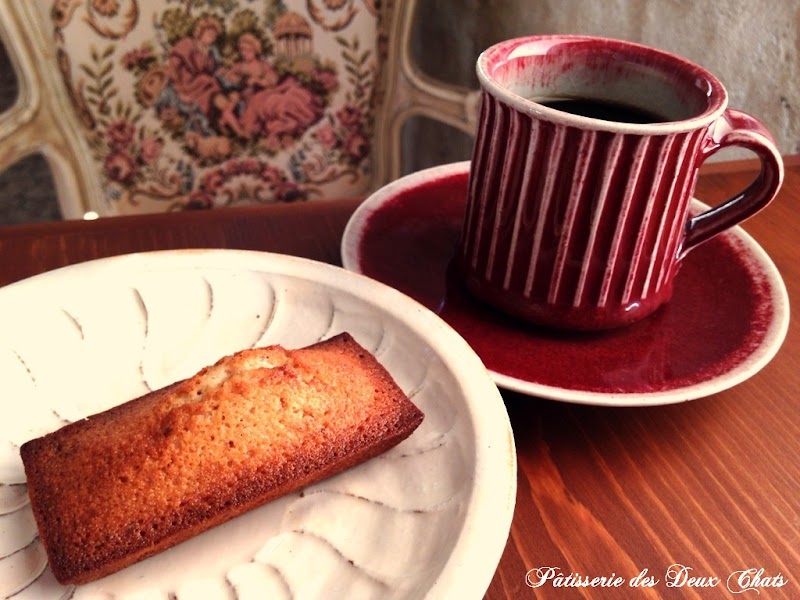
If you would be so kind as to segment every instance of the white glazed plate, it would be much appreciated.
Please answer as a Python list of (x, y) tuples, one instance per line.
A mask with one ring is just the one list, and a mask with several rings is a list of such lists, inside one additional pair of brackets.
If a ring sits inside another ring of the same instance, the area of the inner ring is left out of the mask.
[[(388, 286), (329, 265), (292, 257), (244, 251), (206, 250), (136, 254), (90, 262), (54, 271), (0, 289), (0, 369), (5, 384), (0, 419), (0, 598), (47, 600), (61, 598), (213, 599), (278, 598), (481, 598), (493, 576), (508, 535), (515, 499), (516, 466), (513, 436), (500, 394), (476, 355), (457, 333), (431, 312)], [(19, 448), (25, 441), (185, 377), (239, 349), (274, 344), (292, 348), (305, 346), (346, 330), (377, 357), (426, 416), (422, 425), (404, 442), (383, 455), (311, 487), (268, 504), (149, 559), (93, 583), (70, 590), (57, 584), (49, 571), (27, 498)]]

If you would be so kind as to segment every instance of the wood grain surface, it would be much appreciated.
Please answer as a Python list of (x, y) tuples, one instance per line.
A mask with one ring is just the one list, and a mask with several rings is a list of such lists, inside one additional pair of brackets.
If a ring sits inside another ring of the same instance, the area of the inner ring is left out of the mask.
[[(800, 326), (793, 318), (784, 345), (769, 365), (749, 380), (714, 396), (683, 404), (641, 408), (608, 408), (565, 404), (503, 392), (516, 437), (519, 461), (517, 505), (507, 548), (485, 597), (489, 600), (539, 598), (800, 598)], [(358, 201), (336, 201), (207, 212), (9, 226), (0, 229), (0, 285), (69, 264), (122, 253), (163, 249), (207, 247), (258, 249), (298, 255), (338, 264), (341, 233)], [(787, 177), (777, 200), (744, 226), (770, 255), (785, 279), (791, 303), (800, 297), (800, 158), (787, 158)], [(752, 161), (706, 166), (696, 196), (713, 204), (744, 188), (754, 175)], [(749, 571), (760, 589), (732, 595), (729, 585), (737, 589), (740, 571)], [(577, 587), (570, 574), (580, 575), (582, 584), (599, 577), (621, 581), (619, 587)], [(550, 579), (537, 588), (529, 586), (550, 567), (564, 579)], [(632, 586), (634, 578), (651, 586)]]

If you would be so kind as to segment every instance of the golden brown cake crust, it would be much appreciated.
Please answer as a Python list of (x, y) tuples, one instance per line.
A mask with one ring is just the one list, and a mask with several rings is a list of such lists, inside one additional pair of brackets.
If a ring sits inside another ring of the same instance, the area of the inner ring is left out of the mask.
[(255, 507), (369, 459), (399, 443), (421, 423), (423, 416), (376, 359), (345, 333), (301, 350), (286, 350), (278, 346), (247, 350), (224, 358), (190, 378), (72, 424), (21, 446), (33, 512), (55, 577), (60, 583), (86, 583), (141, 560)]

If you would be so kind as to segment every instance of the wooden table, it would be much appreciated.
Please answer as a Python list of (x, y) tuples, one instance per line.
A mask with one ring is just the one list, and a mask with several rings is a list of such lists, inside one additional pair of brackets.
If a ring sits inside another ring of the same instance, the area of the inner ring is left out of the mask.
[[(515, 598), (732, 598), (800, 598), (800, 324), (793, 320), (781, 351), (765, 369), (748, 381), (712, 397), (680, 405), (627, 409), (571, 405), (504, 393), (515, 434), (519, 460), (517, 506), (507, 547), (485, 598), (492, 600)], [(333, 201), (303, 205), (287, 205), (219, 211), (0, 227), (0, 285), (65, 265), (116, 254), (161, 249), (208, 247), (270, 250), (339, 264), (339, 240), (356, 201)], [(746, 223), (746, 228), (771, 256), (784, 277), (791, 301), (800, 298), (800, 158), (787, 159), (787, 179), (776, 203)], [(750, 161), (707, 166), (697, 196), (713, 203), (743, 188), (754, 175)], [(526, 582), (526, 572), (541, 567), (555, 567), (565, 575), (622, 577), (625, 583), (618, 588), (555, 587), (553, 580), (534, 590)], [(746, 569), (763, 570), (760, 581), (785, 584), (733, 596), (725, 588), (729, 574)], [(720, 579), (714, 587), (667, 587), (666, 572), (674, 563), (691, 568), (690, 576)], [(645, 571), (660, 582), (652, 587), (631, 587), (630, 580)]]

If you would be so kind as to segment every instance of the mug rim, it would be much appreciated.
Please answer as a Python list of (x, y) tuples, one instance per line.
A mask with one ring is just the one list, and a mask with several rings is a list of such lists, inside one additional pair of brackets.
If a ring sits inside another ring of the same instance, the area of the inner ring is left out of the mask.
[[(599, 36), (568, 34), (551, 34), (518, 37), (499, 42), (485, 49), (479, 56), (476, 63), (476, 70), (481, 88), (502, 102), (521, 112), (559, 124), (588, 129), (603, 130), (618, 133), (632, 133), (640, 135), (661, 135), (695, 130), (708, 125), (720, 117), (728, 106), (728, 94), (720, 80), (703, 67), (678, 55), (646, 45), (619, 39)], [(501, 85), (491, 72), (490, 66), (505, 63), (516, 58), (510, 56), (514, 50), (524, 45), (542, 41), (599, 43), (622, 49), (637, 51), (670, 62), (692, 76), (705, 80), (709, 86), (707, 107), (703, 112), (685, 119), (645, 124), (605, 120), (573, 114), (552, 108), (522, 96)]]

